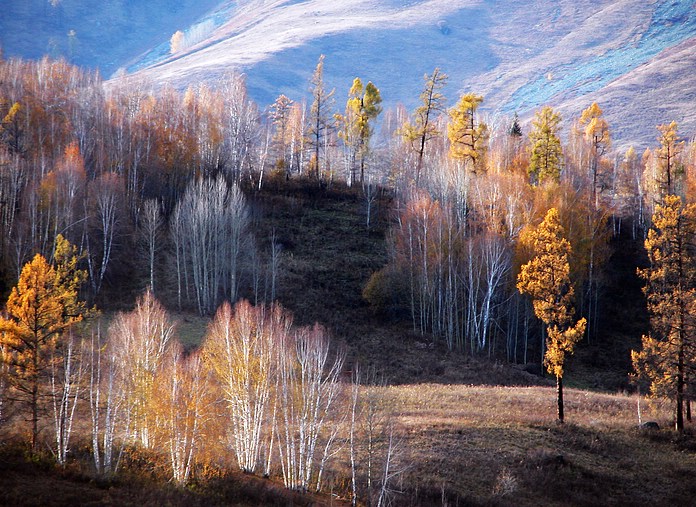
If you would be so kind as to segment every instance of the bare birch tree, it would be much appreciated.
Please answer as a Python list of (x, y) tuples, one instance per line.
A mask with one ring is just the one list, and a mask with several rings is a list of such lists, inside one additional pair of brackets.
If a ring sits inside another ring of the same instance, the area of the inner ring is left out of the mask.
[[(329, 361), (329, 341), (323, 328), (317, 325), (312, 328), (303, 328), (297, 331), (293, 337), (287, 337), (281, 350), (279, 365), (279, 429), (278, 433), (279, 451), (284, 485), (291, 489), (306, 491), (318, 483), (319, 466), (323, 464), (317, 455), (317, 448), (322, 438), (330, 440), (332, 432), (329, 426), (335, 402), (341, 388), (338, 378), (344, 361), (344, 354), (337, 354), (332, 362)], [(329, 452), (325, 448), (324, 457)]]
[(230, 431), (239, 468), (248, 472), (254, 472), (259, 465), (262, 441), (273, 422), (268, 423), (272, 392), (275, 382), (278, 346), (290, 332), (291, 318), (278, 306), (267, 309), (252, 306), (246, 301), (241, 301), (232, 309), (229, 303), (224, 303), (218, 311), (208, 333), (203, 347), (205, 360), (212, 370), (223, 391), (230, 416)]
[(131, 313), (119, 313), (109, 328), (108, 334), (117, 373), (117, 387), (124, 397), (125, 409), (130, 422), (128, 430), (129, 437), (147, 448), (153, 445), (152, 437), (156, 427), (156, 422), (152, 407), (155, 379), (158, 371), (164, 359), (168, 344), (172, 338), (174, 327), (166, 311), (154, 297), (151, 291), (147, 290), (136, 302), (136, 308)]
[(63, 338), (61, 345), (61, 354), (56, 354), (56, 349), (52, 350), (50, 382), (50, 397), (52, 402), (55, 443), (55, 448), (54, 452), (56, 460), (60, 465), (65, 465), (68, 454), (74, 419), (82, 384), (84, 370), (82, 356), (83, 347), (72, 329), (68, 329)]
[[(92, 452), (96, 473), (101, 476), (107, 476), (116, 471), (123, 446), (117, 452), (116, 445), (117, 430), (120, 424), (124, 419), (124, 393), (117, 387), (117, 363), (113, 349), (102, 336), (100, 322), (96, 331), (92, 330), (89, 346), (89, 397), (91, 428)], [(114, 454), (116, 450), (116, 463), (114, 463)]]
[[(228, 185), (221, 175), (214, 179), (200, 178), (191, 182), (183, 197), (174, 210), (173, 223), (177, 253), (178, 279), (181, 280), (181, 268), (190, 269), (191, 281), (195, 291), (196, 303), (199, 313), (208, 314), (213, 312), (220, 300), (221, 293), (233, 301), (237, 299), (241, 269), (241, 258), (247, 243), (249, 217), (245, 198), (236, 184)], [(179, 281), (179, 294), (181, 294), (181, 285)]]
[(143, 211), (140, 217), (140, 226), (141, 240), (144, 244), (147, 254), (149, 278), (149, 286), (151, 291), (155, 293), (155, 260), (158, 247), (158, 240), (160, 239), (163, 220), (159, 204), (156, 199), (146, 200), (143, 206)]

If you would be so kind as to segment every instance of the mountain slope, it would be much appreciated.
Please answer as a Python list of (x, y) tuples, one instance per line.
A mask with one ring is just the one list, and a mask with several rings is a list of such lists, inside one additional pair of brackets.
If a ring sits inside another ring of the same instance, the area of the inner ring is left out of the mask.
[(101, 0), (97, 2), (81, 0), (0, 0), (0, 44), (6, 57), (18, 57), (34, 59), (47, 55), (55, 58), (62, 57), (77, 65), (100, 69), (105, 76), (109, 76), (127, 61), (148, 50), (181, 26), (186, 26), (216, 5), (221, 0), (149, 0), (145, 2), (138, 0)]
[[(696, 1), (690, 0), (447, 0), (214, 0), (170, 2), (163, 0), (103, 0), (95, 4), (81, 0), (0, 0), (0, 41), (7, 56), (38, 57), (45, 53), (65, 57), (77, 64), (100, 68), (106, 76), (123, 67), (136, 79), (145, 78), (158, 85), (166, 83), (182, 88), (202, 80), (212, 83), (234, 68), (246, 73), (251, 96), (264, 108), (282, 92), (297, 101), (306, 98), (309, 79), (320, 54), (326, 54), (325, 77), (328, 87), (336, 87), (338, 108), (355, 75), (374, 82), (381, 89), (385, 108), (402, 102), (409, 110), (416, 106), (424, 75), (438, 66), (451, 77), (446, 93), (452, 105), (461, 91), (475, 91), (485, 96), (483, 107), (493, 123), (517, 111), (526, 120), (544, 103), (559, 108), (566, 120), (565, 130), (589, 103), (597, 100), (604, 109), (618, 147), (655, 145), (655, 125), (677, 120), (683, 137), (696, 134), (696, 80), (693, 76), (696, 29)], [(180, 50), (171, 55), (170, 38), (177, 29), (186, 32)]]
[(169, 82), (179, 87), (201, 80), (214, 80), (235, 67), (247, 73), (250, 91), (262, 106), (271, 103), (280, 92), (298, 100), (306, 95), (308, 79), (320, 54), (326, 54), (326, 83), (343, 93), (356, 75), (379, 85), (387, 107), (401, 102), (411, 109), (416, 103), (423, 75), (438, 66), (451, 76), (447, 94), (452, 104), (460, 91), (473, 90), (484, 94), (493, 121), (516, 110), (525, 118), (544, 103), (558, 107), (566, 118), (575, 117), (594, 100), (603, 106), (619, 144), (654, 145), (655, 124), (678, 120), (683, 135), (690, 136), (696, 132), (696, 102), (690, 99), (696, 91), (696, 79), (692, 78), (694, 42), (696, 38), (696, 11), (693, 1), (589, 0), (551, 2), (413, 0), (409, 2), (362, 0), (252, 1), (222, 4), (207, 17), (217, 21), (207, 38), (175, 55), (162, 55), (153, 61), (153, 55), (132, 65), (130, 71), (158, 82)]

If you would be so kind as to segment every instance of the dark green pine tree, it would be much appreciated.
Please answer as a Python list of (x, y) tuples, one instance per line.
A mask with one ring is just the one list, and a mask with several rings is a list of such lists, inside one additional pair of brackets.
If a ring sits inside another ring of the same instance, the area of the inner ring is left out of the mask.
[(512, 137), (521, 138), (523, 135), (521, 127), (519, 123), (519, 119), (516, 111), (514, 114), (513, 120), (508, 131), (508, 135)]

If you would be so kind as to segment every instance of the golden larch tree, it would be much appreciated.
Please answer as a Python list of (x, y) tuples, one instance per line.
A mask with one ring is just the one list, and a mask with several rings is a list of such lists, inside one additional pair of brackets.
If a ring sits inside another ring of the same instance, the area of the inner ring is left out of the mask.
[(438, 114), (445, 110), (445, 96), (441, 93), (448, 80), (448, 76), (436, 67), (432, 74), (424, 76), (425, 85), (420, 95), (421, 105), (415, 110), (412, 121), (406, 122), (401, 129), (401, 134), (405, 141), (410, 144), (417, 157), (415, 180), (417, 185), (420, 178), (427, 143), (441, 134), (436, 121)]
[(696, 306), (696, 266), (694, 262), (694, 239), (696, 235), (696, 204), (684, 205), (678, 196), (669, 195), (664, 198), (664, 204), (656, 206), (653, 218), (653, 226), (649, 231), (644, 245), (650, 261), (650, 267), (637, 271), (646, 284), (644, 289), (650, 314), (651, 334), (642, 338), (642, 351), (632, 351), (632, 359), (636, 373), (650, 382), (651, 394), (658, 396), (666, 396), (676, 401), (675, 425), (678, 432), (684, 429), (684, 407), (689, 375), (696, 364), (696, 322), (694, 318)]
[(540, 226), (527, 234), (523, 240), (532, 246), (533, 258), (521, 268), (516, 285), (520, 293), (531, 296), (535, 315), (546, 325), (546, 349), (544, 360), (547, 371), (556, 376), (557, 386), (558, 418), (559, 422), (564, 422), (563, 393), (563, 380), (566, 357), (572, 353), (576, 344), (584, 334), (586, 321), (583, 317), (573, 325), (574, 313), (573, 303), (574, 297), (574, 288), (571, 282), (569, 258), (571, 254), (571, 245), (567, 239), (556, 208), (550, 208)]
[(349, 94), (344, 115), (337, 114), (335, 117), (340, 127), (339, 136), (343, 141), (347, 149), (350, 161), (349, 181), (352, 185), (357, 178), (355, 173), (359, 164), (360, 172), (360, 183), (364, 182), (366, 160), (369, 153), (370, 140), (374, 129), (372, 124), (382, 110), (380, 105), (382, 101), (379, 89), (371, 82), (363, 85), (361, 79), (356, 77), (353, 82)]
[(476, 114), (479, 106), (483, 101), (483, 96), (472, 93), (468, 93), (461, 96), (458, 104), (449, 111), (450, 121), (447, 127), (447, 133), (450, 144), (450, 156), (454, 159), (467, 163), (472, 173), (485, 172), (485, 158), (489, 133), (487, 124), (478, 120)]
[(83, 320), (89, 313), (84, 302), (78, 300), (78, 290), (86, 275), (82, 270), (77, 269), (78, 258), (75, 254), (75, 248), (60, 235), (56, 238), (55, 255), (55, 267), (49, 264), (43, 256), (38, 254), (24, 266), (16, 286), (12, 290), (6, 305), (7, 317), (0, 317), (0, 345), (5, 351), (4, 358), (8, 371), (8, 381), (17, 400), (27, 405), (31, 413), (31, 444), (33, 452), (37, 450), (39, 430), (39, 418), (43, 409), (44, 391), (51, 366), (51, 360), (59, 356), (62, 335), (73, 325)]
[(600, 166), (601, 158), (611, 146), (611, 141), (609, 127), (607, 120), (603, 116), (603, 111), (598, 104), (595, 102), (583, 111), (579, 122), (582, 129), (584, 138), (589, 145), (590, 149), (590, 173), (592, 181), (591, 194), (591, 198), (596, 209), (598, 207), (597, 198), (597, 189), (603, 187), (603, 183), (600, 180)]
[(684, 147), (684, 142), (679, 140), (678, 133), (678, 124), (673, 120), (671, 123), (660, 125), (657, 128), (660, 133), (658, 140), (661, 146), (655, 150), (655, 155), (658, 161), (658, 181), (662, 195), (670, 195), (675, 194), (675, 182), (676, 176), (680, 175), (683, 170), (679, 163), (679, 156), (682, 152)]

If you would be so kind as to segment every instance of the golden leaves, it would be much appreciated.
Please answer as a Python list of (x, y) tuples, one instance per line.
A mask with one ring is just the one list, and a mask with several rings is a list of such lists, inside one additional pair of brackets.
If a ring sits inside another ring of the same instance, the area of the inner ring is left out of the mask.
[(551, 207), (542, 222), (535, 230), (526, 233), (525, 240), (533, 245), (534, 257), (522, 267), (518, 277), (517, 289), (522, 293), (531, 296), (535, 314), (547, 327), (547, 349), (545, 357), (545, 363), (549, 372), (562, 379), (566, 354), (572, 354), (575, 345), (583, 336), (587, 320), (581, 319), (574, 325), (570, 325), (574, 312), (573, 305), (574, 289), (570, 280), (570, 266), (568, 260), (571, 253), (571, 245), (565, 237), (557, 209)]

